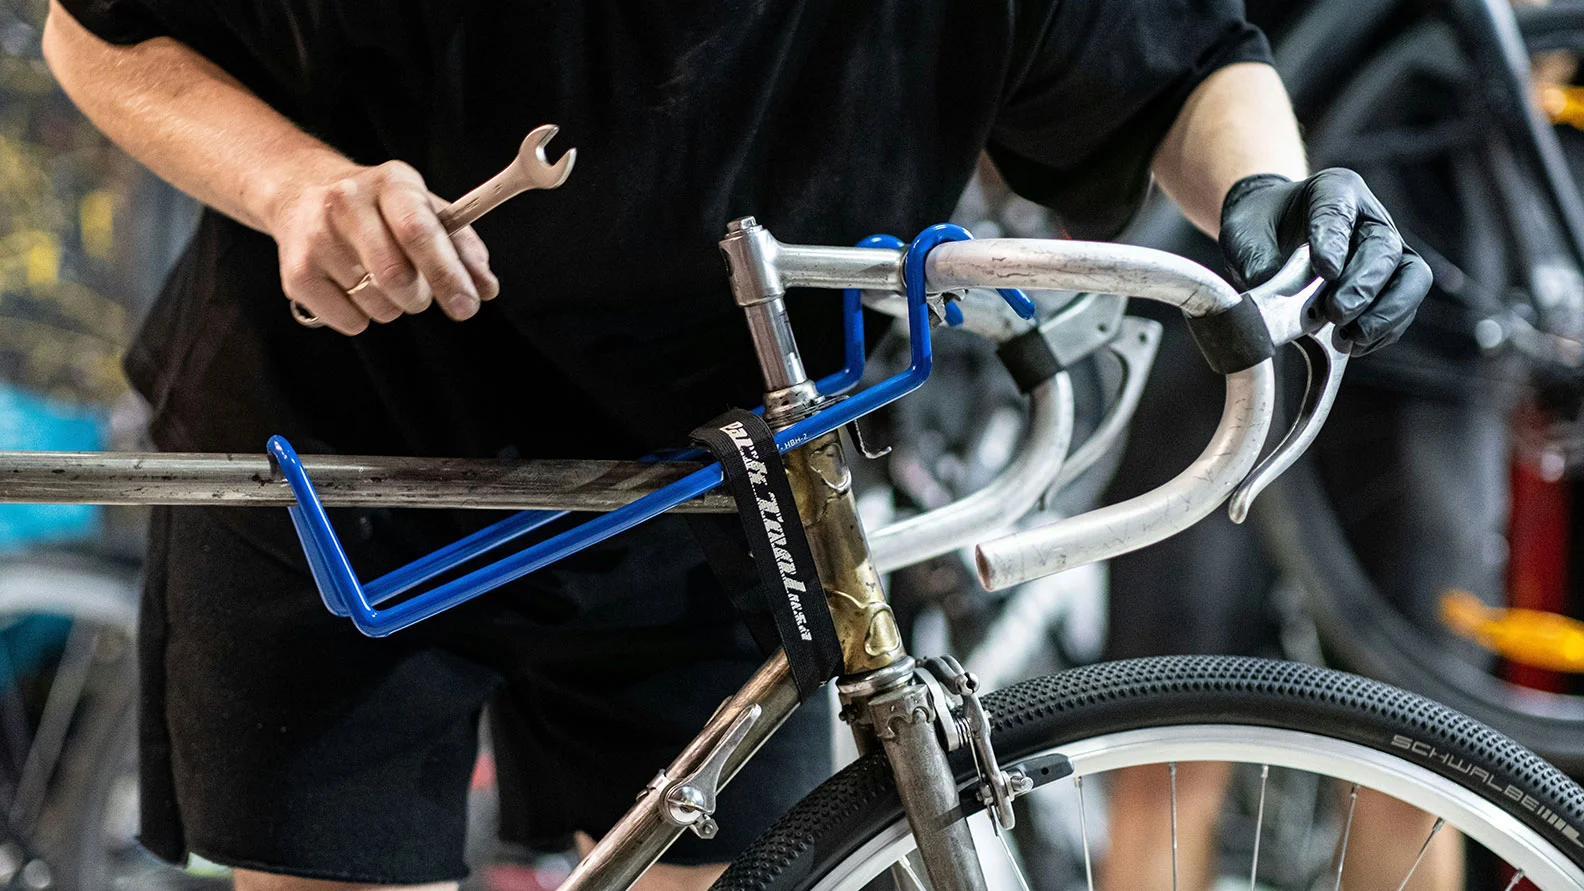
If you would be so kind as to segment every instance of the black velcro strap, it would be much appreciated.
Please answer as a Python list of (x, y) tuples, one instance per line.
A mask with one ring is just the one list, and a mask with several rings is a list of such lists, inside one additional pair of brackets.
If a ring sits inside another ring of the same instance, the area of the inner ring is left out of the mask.
[(1022, 393), (1027, 394), (1062, 371), (1064, 367), (1051, 349), (1040, 330), (1035, 329), (1004, 342), (997, 350), (997, 356), (1009, 372)]
[(1211, 315), (1187, 319), (1188, 328), (1211, 369), (1224, 375), (1248, 369), (1274, 356), (1274, 347), (1264, 320), (1253, 300), (1245, 295), (1236, 306)]
[(840, 644), (786, 474), (769, 427), (757, 415), (735, 408), (692, 432), (692, 438), (710, 451), (722, 465), (727, 486), (734, 496), (759, 580), (760, 596), (767, 604), (801, 698), (807, 699), (828, 680), (842, 673), (843, 663)]
[(781, 648), (779, 633), (764, 597), (760, 594), (760, 580), (742, 523), (734, 515), (689, 513), (683, 515), (718, 582), (738, 615), (744, 622), (761, 654), (768, 656)]

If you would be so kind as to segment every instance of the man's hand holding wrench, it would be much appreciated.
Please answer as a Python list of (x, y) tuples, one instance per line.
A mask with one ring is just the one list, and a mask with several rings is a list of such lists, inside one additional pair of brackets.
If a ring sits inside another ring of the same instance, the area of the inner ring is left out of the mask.
[(278, 243), (282, 283), (296, 321), (311, 327), (328, 326), (348, 336), (362, 332), (371, 320), (385, 324), (407, 313), (420, 313), (437, 301), (448, 316), (459, 321), (476, 314), (481, 301), (495, 298), (500, 284), (489, 269), (487, 249), (470, 224), (511, 197), (530, 189), (553, 189), (564, 183), (575, 161), (576, 149), (569, 150), (553, 165), (547, 160), (544, 148), (559, 128), (548, 124), (530, 131), (513, 162), (503, 171), (450, 206), (428, 191), (421, 176), (410, 166), (398, 160), (371, 167), (353, 165), (295, 191), (278, 205), (268, 228)]

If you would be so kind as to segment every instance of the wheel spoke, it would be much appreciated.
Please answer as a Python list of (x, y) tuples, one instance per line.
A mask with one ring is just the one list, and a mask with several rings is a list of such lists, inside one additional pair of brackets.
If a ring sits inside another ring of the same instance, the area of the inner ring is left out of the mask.
[(1406, 887), (1412, 876), (1424, 858), (1432, 841), (1445, 824), (1445, 818), (1438, 817), (1420, 848), (1417, 856), (1398, 888), (1397, 891), (1403, 891)]
[(1258, 868), (1264, 811), (1269, 773), (1269, 764), (1261, 766), (1261, 782), (1256, 819), (1256, 828), (1250, 878), (1250, 891), (1255, 891)]
[(1517, 870), (1514, 876), (1507, 886), (1505, 886), (1504, 891), (1511, 891), (1524, 879), (1525, 875), (1524, 870)]
[(1177, 763), (1172, 761), (1169, 765), (1170, 791), (1171, 845), (1172, 891), (1178, 891), (1179, 884), (1178, 877), (1178, 824), (1177, 801)]
[(992, 825), (996, 827), (995, 835), (1002, 849), (1005, 854), (1020, 887), (1021, 891), (1032, 891), (1016, 858), (1011, 850), (1006, 837), (1006, 833), (1001, 831), (992, 816)]
[(1348, 810), (1337, 859), (1337, 869), (1334, 887), (1334, 891), (1340, 891), (1347, 850), (1350, 839), (1350, 832), (1359, 791), (1359, 783), (1354, 783), (1351, 787)]
[(1074, 781), (1078, 796), (1081, 836), (1087, 885), (1087, 891), (1095, 891), (1086, 814), (1085, 801), (1083, 791), (1083, 776), (1075, 776)]
[(72, 719), (76, 713), (91, 669), (96, 632), (91, 623), (73, 620), (55, 676), (51, 684), (32, 744), (29, 748), (10, 815), (13, 826), (31, 827), (40, 810), (48, 785), (58, 763)]
[[(1070, 716), (1047, 708), (1048, 726), (1034, 728), (1047, 738), (1009, 752), (1010, 764), (1041, 765), (1065, 756), (1073, 773), (1031, 797), (1037, 811), (1068, 831), (1051, 839), (1053, 848), (1030, 847), (1022, 836), (997, 839), (1016, 872), (985, 852), (991, 828), (977, 812), (971, 826), (994, 888), (1020, 890), (1046, 880), (1051, 887), (1096, 890), (1095, 839), (1089, 834), (1089, 789), (1098, 775), (1102, 794), (1110, 777), (1124, 803), (1148, 798), (1154, 815), (1111, 812), (1119, 826), (1112, 838), (1111, 884), (1129, 891), (1165, 891), (1173, 879), (1179, 891), (1189, 891), (1217, 862), (1213, 859), (1183, 863), (1183, 821), (1200, 819), (1168, 798), (1166, 818), (1177, 817), (1174, 876), (1161, 876), (1160, 826), (1160, 780), (1175, 781), (1172, 768), (1188, 761), (1237, 764), (1238, 792), (1226, 803), (1255, 818), (1256, 830), (1249, 842), (1255, 886), (1331, 890), (1344, 885), (1339, 876), (1370, 883), (1364, 891), (1405, 891), (1434, 877), (1442, 886), (1462, 888), (1465, 868), (1444, 843), (1430, 856), (1436, 837), (1455, 829), (1454, 848), (1466, 837), (1510, 865), (1504, 879), (1490, 891), (1517, 891), (1531, 881), (1544, 888), (1583, 888), (1570, 849), (1523, 821), (1520, 808), (1500, 791), (1426, 771), (1419, 763), (1390, 753), (1335, 738), (1332, 730), (1273, 729), (1255, 723), (1151, 726), (1119, 731), (1105, 723), (1094, 735), (1071, 738)], [(917, 839), (903, 814), (889, 811), (856, 832), (850, 825), (816, 826), (811, 837), (800, 823), (778, 832), (745, 866), (786, 869), (785, 850), (797, 850), (797, 870), (807, 877), (800, 891), (856, 891), (894, 872), (898, 891), (923, 891), (930, 880), (918, 866)], [(1396, 863), (1375, 879), (1360, 876), (1359, 855), (1352, 853), (1352, 825), (1359, 820), (1360, 793), (1368, 788), (1427, 815), (1392, 821), (1374, 839), (1360, 823), (1360, 843), (1381, 848)], [(1293, 839), (1283, 807), (1295, 778), (1299, 796), (1315, 809), (1317, 833), (1309, 839)], [(853, 806), (847, 785), (829, 784), (815, 801), (826, 813)], [(1101, 854), (1106, 851), (1107, 800), (1097, 798)], [(854, 850), (852, 838), (870, 839)], [(1190, 831), (1213, 828), (1190, 822)], [(1109, 722), (1114, 713), (1098, 711)]]

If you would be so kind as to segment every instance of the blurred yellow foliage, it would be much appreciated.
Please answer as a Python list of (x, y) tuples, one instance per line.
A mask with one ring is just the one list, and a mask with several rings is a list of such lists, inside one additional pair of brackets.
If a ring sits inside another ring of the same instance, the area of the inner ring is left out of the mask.
[(110, 259), (114, 246), (114, 232), (115, 196), (107, 190), (99, 189), (84, 196), (79, 206), (79, 226), (83, 246), (90, 256), (102, 260)]
[(53, 233), (37, 229), (22, 229), (0, 239), (0, 283), (8, 289), (34, 289), (38, 285), (53, 286), (59, 280), (59, 243)]
[(29, 289), (35, 292), (53, 290), (59, 282), (61, 254), (58, 242), (50, 233), (39, 233), (45, 236), (28, 250), (26, 257), (27, 281)]
[(58, 204), (54, 199), (52, 185), (39, 150), (7, 137), (0, 132), (0, 223), (8, 223), (13, 230), (20, 227), (55, 229), (62, 222)]
[(127, 287), (136, 277), (126, 274), (146, 261), (125, 245), (121, 214), (135, 199), (136, 167), (89, 124), (60, 92), (41, 57), (37, 43), (48, 0), (11, 0), (0, 13), (9, 41), (0, 53), (0, 381), (71, 402), (111, 402), (126, 390), (119, 360), (130, 328)]

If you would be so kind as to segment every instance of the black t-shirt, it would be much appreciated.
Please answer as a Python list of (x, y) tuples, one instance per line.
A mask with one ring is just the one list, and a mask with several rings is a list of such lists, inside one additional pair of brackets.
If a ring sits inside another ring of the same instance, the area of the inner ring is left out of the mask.
[[(206, 55), (300, 125), (360, 162), (409, 161), (440, 196), (457, 197), (501, 169), (533, 126), (560, 124), (552, 152), (578, 147), (578, 166), (562, 189), (519, 196), (478, 224), (503, 290), (470, 321), (455, 324), (435, 309), (351, 337), (297, 325), (286, 310), (272, 240), (209, 211), (127, 359), (132, 381), (155, 405), (154, 437), (163, 448), (259, 452), (268, 434), (285, 433), (305, 452), (542, 457), (632, 457), (683, 441), (688, 430), (730, 405), (757, 405), (762, 383), (716, 247), (727, 220), (752, 213), (783, 241), (842, 245), (879, 231), (907, 237), (947, 216), (984, 148), (1019, 192), (1054, 208), (1073, 235), (1104, 237), (1118, 232), (1147, 190), (1149, 158), (1190, 92), (1207, 73), (1232, 62), (1268, 60), (1264, 38), (1243, 20), (1241, 0), (758, 0), (668, 2), (465, 0), (62, 0), (78, 21), (112, 43), (172, 36)], [(812, 374), (840, 364), (838, 299), (828, 292), (792, 296), (796, 330)]]

